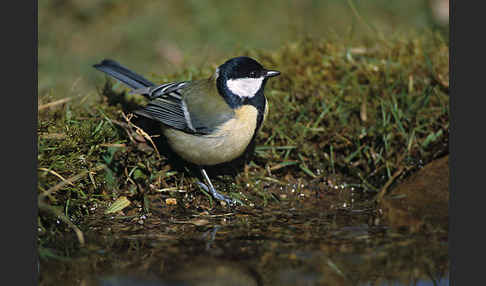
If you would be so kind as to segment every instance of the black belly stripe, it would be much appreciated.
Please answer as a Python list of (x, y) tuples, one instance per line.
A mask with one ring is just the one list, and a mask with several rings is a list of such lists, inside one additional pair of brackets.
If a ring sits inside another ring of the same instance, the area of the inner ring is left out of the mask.
[(257, 95), (252, 98), (248, 99), (248, 103), (256, 108), (258, 112), (257, 119), (257, 123), (255, 131), (258, 131), (262, 124), (263, 123), (266, 105), (267, 103), (262, 90), (260, 90), (257, 94)]

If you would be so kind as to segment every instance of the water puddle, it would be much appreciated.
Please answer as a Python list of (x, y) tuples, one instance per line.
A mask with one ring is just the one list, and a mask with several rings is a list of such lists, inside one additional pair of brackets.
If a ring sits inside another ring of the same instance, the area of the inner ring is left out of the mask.
[(449, 263), (447, 218), (442, 217), (444, 210), (434, 211), (435, 217), (428, 213), (424, 214), (418, 211), (421, 207), (411, 201), (411, 195), (404, 192), (394, 197), (409, 199), (406, 204), (414, 210), (410, 214), (414, 220), (422, 222), (406, 229), (390, 217), (390, 210), (396, 209), (404, 213), (404, 202), (395, 207), (396, 202), (384, 206), (361, 194), (356, 190), (341, 189), (314, 195), (280, 190), (283, 199), (278, 203), (271, 203), (264, 207), (240, 207), (234, 210), (222, 208), (211, 212), (193, 209), (153, 212), (144, 216), (96, 215), (87, 222), (86, 245), (80, 249), (74, 235), (55, 242), (49, 250), (59, 257), (40, 260), (40, 285), (281, 285), (449, 285), (448, 272)]

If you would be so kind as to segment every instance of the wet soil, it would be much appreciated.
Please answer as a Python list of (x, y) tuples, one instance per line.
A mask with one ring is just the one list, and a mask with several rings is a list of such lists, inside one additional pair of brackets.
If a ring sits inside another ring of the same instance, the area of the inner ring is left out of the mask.
[(86, 246), (79, 246), (74, 235), (59, 239), (52, 248), (57, 248), (57, 258), (40, 259), (40, 285), (308, 285), (419, 285), (448, 285), (448, 156), (431, 163), (394, 188), (378, 204), (373, 198), (359, 190), (341, 185), (334, 188), (280, 188), (272, 191), (278, 195), (279, 203), (270, 203), (264, 207), (246, 206), (233, 209), (221, 208), (211, 210), (187, 208), (159, 203), (159, 208), (145, 214), (129, 211), (107, 214), (98, 208), (86, 223)]
[(448, 205), (449, 193), (448, 189), (449, 183), (448, 155), (430, 163), (421, 170), (413, 175), (407, 180), (392, 190), (391, 193), (382, 200), (380, 206), (384, 211), (384, 215), (391, 226), (396, 227), (403, 227), (415, 232), (421, 230), (421, 228), (433, 228), (430, 230), (448, 232)]

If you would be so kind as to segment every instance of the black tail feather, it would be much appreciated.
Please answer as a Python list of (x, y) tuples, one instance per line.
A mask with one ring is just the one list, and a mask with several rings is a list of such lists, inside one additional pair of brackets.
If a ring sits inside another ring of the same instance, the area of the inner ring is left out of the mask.
[(93, 65), (93, 67), (119, 80), (127, 85), (133, 89), (138, 89), (156, 85), (149, 81), (140, 75), (137, 74), (132, 71), (121, 65), (115, 61), (108, 59), (104, 59), (101, 63)]

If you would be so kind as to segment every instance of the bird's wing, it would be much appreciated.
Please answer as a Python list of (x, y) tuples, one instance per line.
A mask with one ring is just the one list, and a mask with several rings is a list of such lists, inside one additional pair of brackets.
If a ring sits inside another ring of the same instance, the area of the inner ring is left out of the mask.
[(220, 105), (221, 103), (213, 100), (209, 103), (204, 97), (199, 94), (189, 93), (190, 87), (201, 83), (184, 81), (182, 82), (174, 82), (156, 86), (133, 90), (132, 93), (141, 93), (147, 96), (152, 100), (144, 107), (133, 112), (137, 114), (162, 123), (170, 127), (192, 134), (209, 134), (225, 121), (233, 116), (232, 110), (228, 108), (223, 109), (218, 112), (214, 112), (215, 105)]
[[(95, 68), (121, 81), (133, 89), (130, 93), (141, 94), (150, 99), (150, 101), (147, 106), (134, 112), (140, 115), (160, 122), (170, 127), (192, 134), (209, 134), (221, 124), (232, 117), (234, 113), (215, 90), (215, 85), (214, 81), (203, 80), (189, 83), (188, 81), (172, 82), (160, 85), (156, 85), (113, 60), (105, 59), (101, 63), (94, 65)], [(207, 98), (196, 91), (201, 90), (211, 90), (216, 96), (210, 94)], [(191, 89), (193, 92), (186, 92)], [(195, 86), (199, 88), (192, 88)]]
[(181, 93), (182, 90), (189, 82), (173, 82), (157, 86), (153, 86), (134, 90), (130, 93), (143, 94), (152, 100), (144, 107), (133, 112), (139, 115), (158, 121), (166, 125), (176, 129), (190, 133), (196, 133), (197, 131), (192, 124), (191, 119)]
[(130, 94), (142, 94), (146, 96), (150, 99), (154, 99), (160, 97), (171, 96), (175, 95), (177, 97), (181, 96), (180, 92), (183, 88), (185, 86), (190, 82), (187, 81), (183, 81), (179, 82), (172, 82), (159, 85), (150, 86), (138, 89), (135, 89), (130, 92)]

